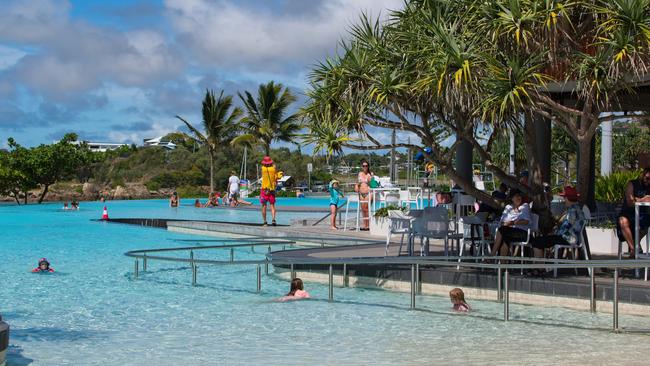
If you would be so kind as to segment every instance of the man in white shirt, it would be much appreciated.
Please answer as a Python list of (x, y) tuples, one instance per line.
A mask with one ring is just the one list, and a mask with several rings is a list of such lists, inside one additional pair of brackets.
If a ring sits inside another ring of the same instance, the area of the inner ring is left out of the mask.
[(231, 206), (235, 206), (237, 204), (238, 200), (240, 183), (240, 179), (236, 176), (236, 172), (235, 171), (231, 171), (231, 175), (228, 180), (228, 184), (229, 200), (230, 200)]

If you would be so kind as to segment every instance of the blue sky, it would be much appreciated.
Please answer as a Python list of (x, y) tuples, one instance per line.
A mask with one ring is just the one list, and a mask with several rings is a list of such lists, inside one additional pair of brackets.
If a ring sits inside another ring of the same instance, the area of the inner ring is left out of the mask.
[(346, 36), (346, 27), (357, 20), (361, 10), (376, 15), (401, 6), (402, 0), (149, 0), (128, 1), (58, 0), (3, 0), (0, 16), (0, 147), (5, 147), (7, 138), (11, 136), (24, 145), (54, 142), (67, 132), (77, 132), (83, 140), (140, 143), (143, 138), (154, 137), (179, 129), (180, 125), (174, 117), (177, 113), (198, 124), (202, 96), (207, 88), (233, 93), (256, 89), (259, 84), (272, 80), (284, 83), (297, 94), (302, 94), (307, 83), (306, 76), (311, 65), (336, 52), (337, 42)]

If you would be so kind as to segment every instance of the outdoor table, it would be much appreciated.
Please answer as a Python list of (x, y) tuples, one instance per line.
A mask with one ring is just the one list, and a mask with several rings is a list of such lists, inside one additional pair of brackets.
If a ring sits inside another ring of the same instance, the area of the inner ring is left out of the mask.
[[(635, 214), (634, 242), (634, 248), (635, 258), (638, 257), (640, 246), (640, 238), (639, 234), (640, 224), (639, 219), (640, 221), (640, 207), (650, 207), (650, 202), (635, 202), (634, 206)], [(635, 277), (639, 277), (639, 270), (638, 267), (635, 271)], [(646, 276), (647, 274), (647, 268), (646, 270)], [(648, 248), (646, 248), (647, 253)]]

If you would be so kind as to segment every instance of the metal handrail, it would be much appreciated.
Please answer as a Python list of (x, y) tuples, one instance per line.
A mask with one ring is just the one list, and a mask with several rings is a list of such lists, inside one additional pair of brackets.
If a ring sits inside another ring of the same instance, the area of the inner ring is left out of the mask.
[[(294, 277), (294, 265), (329, 265), (329, 300), (333, 302), (333, 266), (341, 265), (343, 269), (343, 285), (347, 287), (347, 266), (352, 265), (411, 265), (411, 309), (415, 309), (415, 295), (420, 285), (419, 272), (422, 265), (446, 267), (458, 267), (482, 269), (497, 269), (497, 292), (498, 300), (504, 302), (504, 321), (509, 321), (509, 270), (513, 269), (598, 268), (614, 269), (613, 280), (613, 332), (621, 332), (618, 322), (618, 281), (619, 270), (623, 268), (645, 268), (650, 267), (650, 261), (637, 259), (633, 260), (591, 260), (528, 258), (526, 260), (534, 263), (520, 263), (521, 257), (503, 257), (499, 256), (491, 257), (497, 263), (488, 263), (480, 262), (484, 257), (433, 256), (429, 257), (367, 257), (345, 258), (315, 258), (291, 257), (273, 258), (268, 255), (262, 260), (234, 260), (233, 253), (233, 248), (250, 246), (250, 243), (213, 246), (149, 249), (128, 251), (125, 255), (136, 259), (135, 266), (135, 278), (138, 278), (139, 266), (139, 259), (143, 260), (145, 271), (147, 260), (156, 260), (186, 263), (190, 263), (192, 270), (192, 284), (196, 286), (197, 270), (196, 264), (219, 265), (257, 265), (257, 291), (261, 292), (261, 265), (265, 264), (268, 275), (268, 264), (279, 265), (290, 265), (292, 277)], [(231, 248), (231, 256), (229, 261), (205, 259), (194, 259), (193, 250), (212, 249), (226, 249)], [(181, 250), (190, 250), (190, 258), (186, 258), (146, 255), (152, 252), (178, 251)], [(594, 270), (590, 274), (591, 293), (590, 298), (590, 311), (596, 312), (595, 283)], [(501, 263), (502, 260), (517, 261), (509, 264)], [(258, 245), (277, 244), (266, 242)]]

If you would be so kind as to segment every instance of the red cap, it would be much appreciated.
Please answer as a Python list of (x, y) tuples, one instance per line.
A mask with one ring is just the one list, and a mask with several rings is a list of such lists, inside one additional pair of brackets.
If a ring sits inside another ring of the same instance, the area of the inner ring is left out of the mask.
[(262, 161), (261, 164), (264, 165), (273, 165), (274, 163), (270, 156), (265, 156)]
[(565, 186), (563, 191), (558, 194), (570, 200), (575, 201), (580, 197), (580, 195), (574, 187), (570, 186)]

